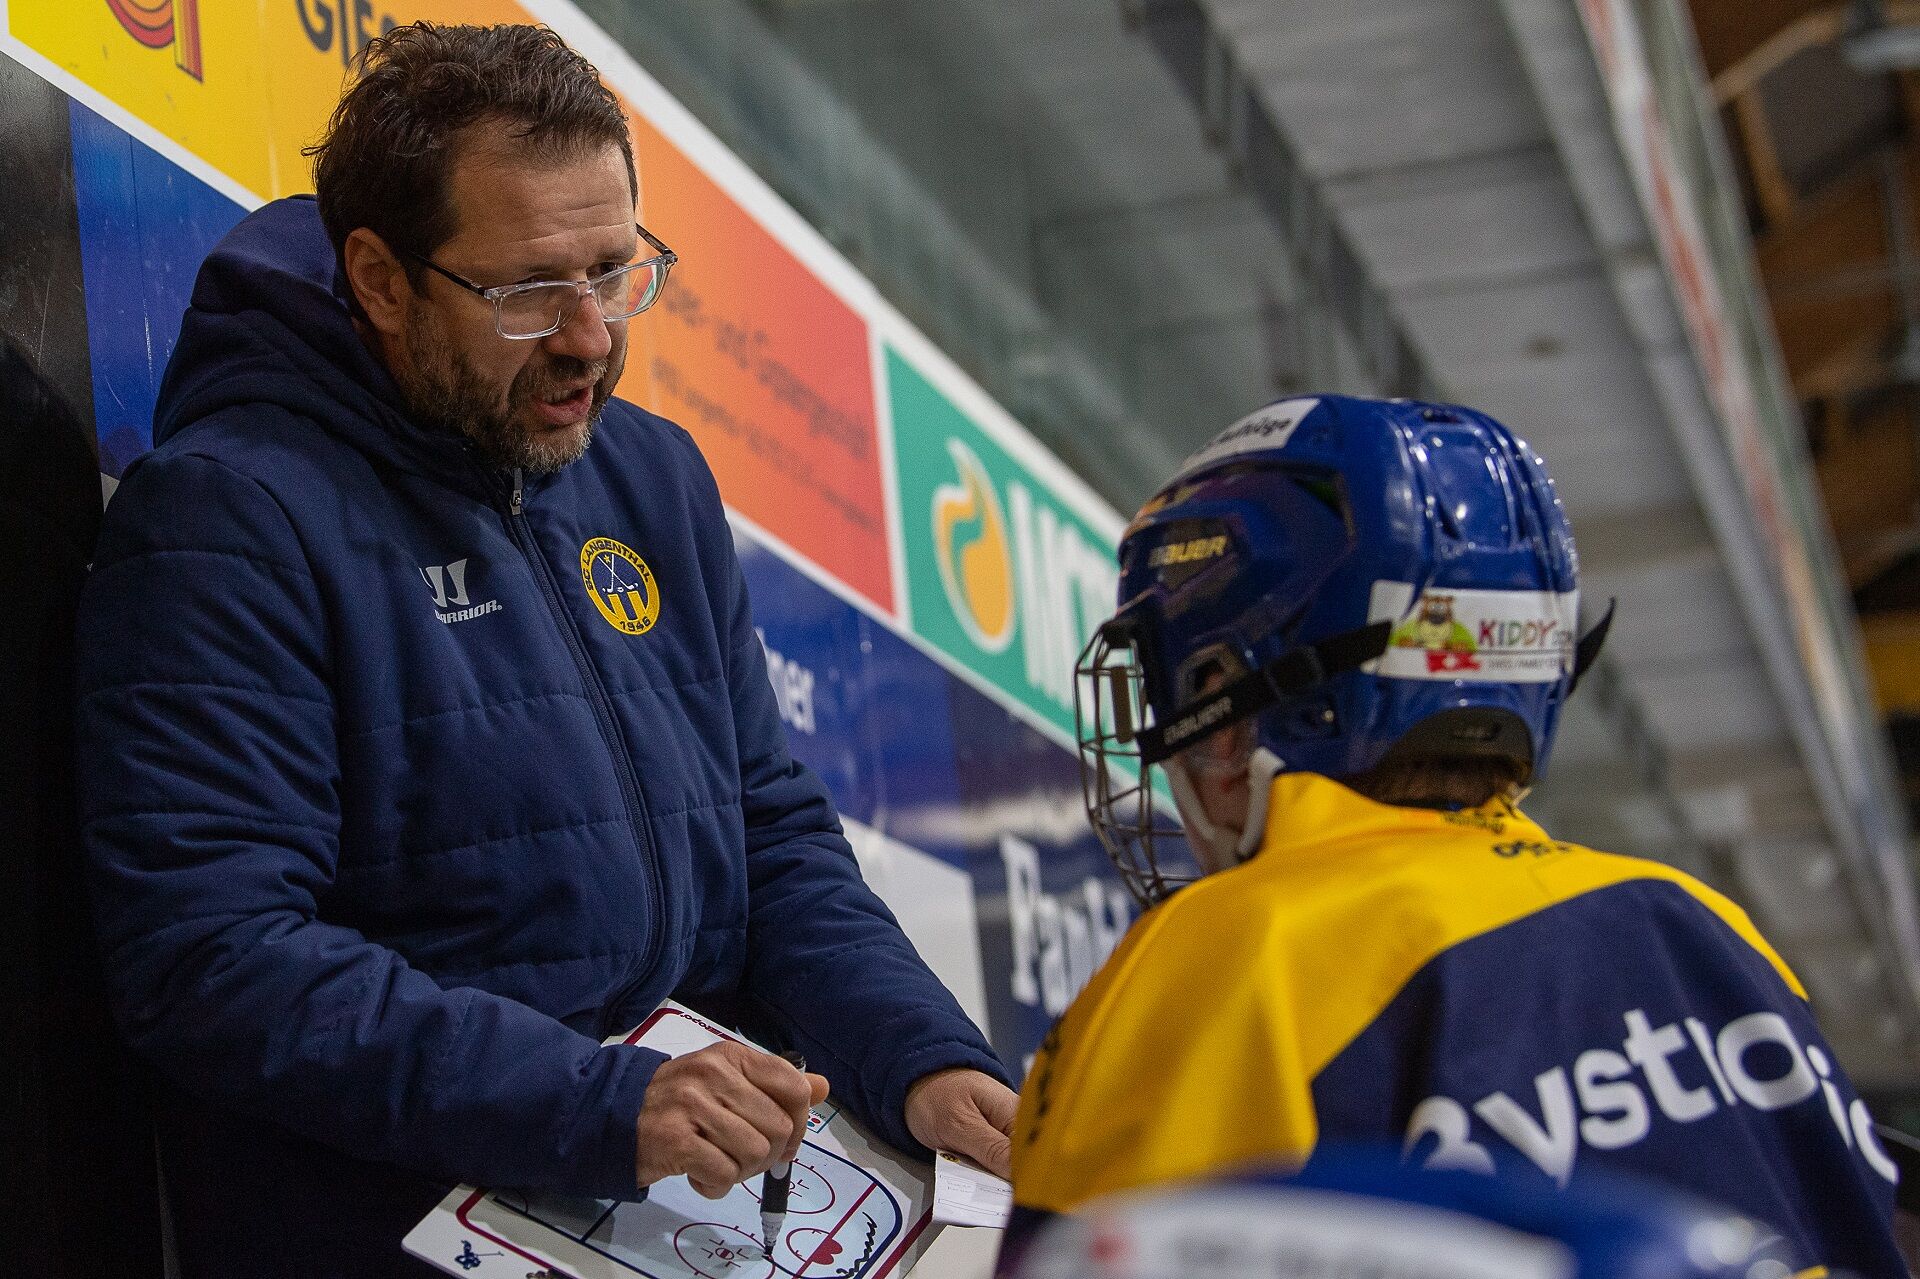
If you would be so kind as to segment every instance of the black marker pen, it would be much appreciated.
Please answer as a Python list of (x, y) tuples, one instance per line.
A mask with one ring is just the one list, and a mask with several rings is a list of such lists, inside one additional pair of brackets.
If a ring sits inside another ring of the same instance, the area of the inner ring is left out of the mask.
[[(763, 1250), (768, 1259), (772, 1258), (774, 1245), (781, 1234), (787, 1213), (792, 1167), (791, 1162), (781, 1162), (774, 1165), (763, 1177), (760, 1211)], [(805, 1058), (797, 1052), (789, 1051), (779, 1055), (803, 1074), (806, 1069)]]

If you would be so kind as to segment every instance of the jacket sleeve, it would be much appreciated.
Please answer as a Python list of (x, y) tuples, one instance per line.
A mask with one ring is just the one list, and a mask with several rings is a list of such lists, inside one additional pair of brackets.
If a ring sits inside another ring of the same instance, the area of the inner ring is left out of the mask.
[(341, 817), (327, 610), (294, 528), (265, 488), (208, 457), (175, 454), (150, 458), (130, 475), (113, 502), (79, 622), (79, 778), (97, 924), (118, 1016), (133, 1045), (183, 1086), (205, 1097), (351, 1152), (455, 1180), (533, 1187), (606, 1198), (635, 1193), (635, 1116), (659, 1055), (638, 1048), (604, 1047), (523, 1005), (471, 989), (443, 989), (395, 952), (319, 917), (340, 856)]
[(834, 1091), (894, 1147), (928, 1157), (904, 1124), (904, 1103), (909, 1087), (928, 1073), (950, 1067), (971, 1067), (1010, 1083), (1003, 1064), (948, 990), (926, 966), (888, 909), (864, 882), (826, 790), (814, 774), (790, 755), (736, 555), (729, 544), (723, 557), (729, 631), (728, 675), (740, 757), (749, 899), (744, 993), (757, 1011), (807, 1056), (810, 1069), (826, 1075)]

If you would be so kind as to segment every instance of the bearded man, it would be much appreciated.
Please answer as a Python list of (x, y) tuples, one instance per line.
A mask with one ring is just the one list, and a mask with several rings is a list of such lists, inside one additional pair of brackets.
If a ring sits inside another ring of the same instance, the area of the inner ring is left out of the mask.
[[(826, 1086), (901, 1148), (954, 1147), (1003, 1168), (1014, 1099), (996, 1056), (862, 882), (823, 786), (788, 753), (721, 502), (696, 445), (679, 427), (612, 397), (627, 356), (626, 322), (660, 297), (676, 255), (636, 221), (637, 179), (623, 110), (586, 62), (543, 28), (414, 25), (373, 43), (315, 154), (317, 199), (281, 200), (246, 219), (205, 263), (159, 400), (153, 452), (129, 470), (108, 513), (81, 619), (81, 776), (99, 928), (122, 1027), (159, 1076), (160, 1148), (183, 1276), (418, 1275), (399, 1238), (456, 1181), (628, 1200), (671, 1175), (715, 1197), (793, 1153)], [(678, 1059), (601, 1041), (673, 995), (802, 1050), (819, 1076), (732, 1045)]]

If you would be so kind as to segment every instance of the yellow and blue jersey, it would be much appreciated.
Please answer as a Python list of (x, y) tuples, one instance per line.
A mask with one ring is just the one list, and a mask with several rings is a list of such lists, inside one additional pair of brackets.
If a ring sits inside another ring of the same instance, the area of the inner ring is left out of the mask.
[(1735, 903), (1674, 868), (1559, 842), (1504, 802), (1456, 814), (1378, 804), (1315, 774), (1285, 774), (1274, 780), (1265, 843), (1248, 863), (1197, 882), (1143, 916), (1055, 1027), (1029, 1073), (1014, 1134), (1015, 1233), (1104, 1193), (1258, 1164), (1305, 1164), (1322, 1145), (1393, 1142), (1415, 1163), (1484, 1169), (1517, 1166), (1544, 1185), (1567, 1186), (1595, 1165), (1647, 1175), (1774, 1223), (1811, 1265), (1846, 1266), (1867, 1275), (1904, 1276), (1888, 1227), (1896, 1170), (1874, 1140), (1867, 1114), (1813, 1022), (1799, 981)]

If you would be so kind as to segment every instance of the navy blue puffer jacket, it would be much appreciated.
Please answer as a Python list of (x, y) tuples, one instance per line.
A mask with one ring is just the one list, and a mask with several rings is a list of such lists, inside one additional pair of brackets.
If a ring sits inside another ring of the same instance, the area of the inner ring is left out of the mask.
[(335, 289), (333, 259), (310, 199), (270, 204), (241, 224), (204, 265), (161, 396), (154, 451), (130, 468), (109, 510), (80, 626), (83, 813), (101, 935), (120, 1020), (138, 1051), (207, 1106), (428, 1176), (620, 1198), (634, 1195), (635, 1117), (658, 1056), (598, 1042), (671, 995), (752, 1018), (794, 1044), (887, 1139), (912, 1148), (900, 1114), (907, 1086), (930, 1069), (966, 1064), (1000, 1074), (997, 1058), (860, 879), (824, 788), (788, 754), (718, 493), (693, 441), (679, 427), (616, 399), (583, 461), (523, 484), (478, 465), (459, 439), (427, 434), (405, 417), (395, 385), (358, 339)]

